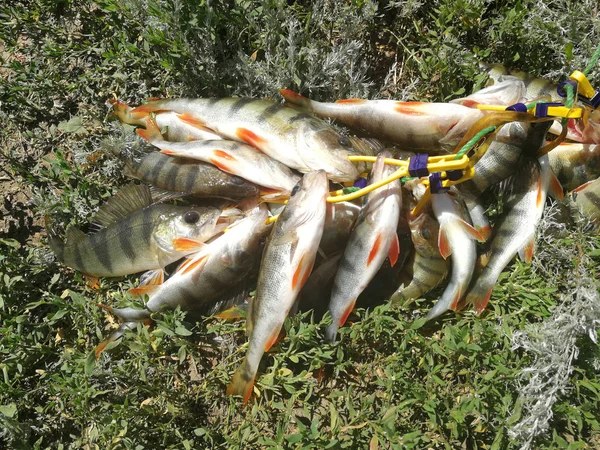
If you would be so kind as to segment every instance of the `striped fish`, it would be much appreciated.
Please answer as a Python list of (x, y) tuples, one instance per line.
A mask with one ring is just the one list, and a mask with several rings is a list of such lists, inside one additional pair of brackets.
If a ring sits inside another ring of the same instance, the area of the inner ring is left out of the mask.
[(227, 389), (227, 395), (243, 395), (245, 405), (250, 397), (258, 367), (263, 355), (277, 340), (284, 322), (296, 300), (301, 289), (310, 275), (325, 222), (325, 206), (328, 193), (328, 183), (325, 171), (314, 171), (306, 174), (294, 189), (288, 203), (275, 224), (264, 250), (256, 291), (256, 297), (251, 303), (247, 321), (247, 331), (249, 335), (249, 348), (243, 361), (236, 371)]
[(491, 230), (487, 218), (484, 214), (484, 209), (478, 199), (485, 190), (511, 176), (517, 170), (526, 154), (533, 156), (545, 141), (546, 134), (551, 123), (550, 121), (535, 123), (528, 123), (512, 122), (504, 126), (498, 134), (495, 141), (490, 145), (486, 152), (474, 166), (475, 172), (473, 178), (458, 185), (458, 189), (463, 196), (471, 219), (475, 228), (486, 239), (490, 236)]
[(259, 197), (260, 191), (257, 186), (237, 176), (228, 174), (210, 164), (200, 162), (184, 158), (174, 158), (159, 152), (151, 152), (139, 160), (135, 159), (126, 160), (124, 174), (129, 177), (146, 182), (162, 190), (199, 197), (214, 197), (232, 200), (239, 200)]
[(345, 136), (341, 135), (325, 122), (312, 116), (270, 101), (246, 98), (223, 98), (221, 99), (170, 99), (151, 101), (132, 110), (133, 114), (145, 114), (169, 111), (176, 112), (181, 120), (202, 129), (208, 129), (228, 139), (244, 142), (257, 148), (272, 158), (290, 167), (304, 173), (316, 170), (324, 170), (330, 180), (342, 182), (353, 181), (362, 173), (347, 157), (356, 154), (349, 139)]
[(149, 188), (144, 185), (131, 185), (124, 188), (103, 206), (94, 219), (95, 224), (101, 227), (98, 231), (86, 235), (78, 229), (73, 227), (68, 230), (65, 243), (59, 239), (55, 230), (49, 229), (49, 243), (59, 260), (65, 264), (87, 275), (97, 277), (116, 277), (164, 267), (190, 253), (187, 249), (177, 247), (172, 244), (174, 239), (204, 241), (213, 236), (223, 229), (220, 218), (222, 211), (212, 207), (192, 207), (163, 204), (153, 204)]
[[(161, 112), (154, 115), (153, 120), (160, 130), (165, 131), (165, 139), (174, 142), (184, 142), (196, 140), (216, 140), (221, 139), (220, 135), (199, 128), (189, 124), (180, 119), (175, 112)], [(144, 113), (132, 113), (132, 108), (124, 103), (117, 100), (108, 100), (113, 107), (113, 114), (117, 116), (122, 123), (146, 127), (147, 125), (149, 116)]]
[(595, 222), (600, 222), (600, 178), (584, 184), (573, 191), (573, 196), (576, 204), (584, 216)]
[(300, 177), (292, 172), (287, 166), (271, 158), (250, 145), (228, 140), (211, 140), (184, 142), (175, 142), (165, 141), (153, 121), (149, 119), (146, 129), (138, 129), (137, 133), (147, 141), (160, 149), (163, 154), (206, 162), (214, 165), (223, 171), (238, 176), (254, 183), (275, 190), (274, 194), (263, 198), (267, 199), (276, 196), (288, 196)]
[(339, 100), (334, 103), (325, 103), (313, 101), (287, 89), (279, 91), (287, 102), (304, 110), (312, 112), (320, 116), (338, 120), (350, 126), (362, 129), (379, 137), (391, 140), (406, 150), (424, 151), (434, 154), (450, 152), (473, 124), (483, 116), (483, 112), (460, 105), (442, 103), (402, 102), (391, 100), (375, 100), (353, 99)]
[[(352, 310), (358, 297), (370, 282), (381, 267), (388, 254), (392, 265), (396, 263), (399, 253), (397, 230), (401, 205), (401, 187), (398, 179), (373, 191), (366, 196), (366, 200), (362, 208), (341, 261), (335, 280), (329, 307), (332, 318), (332, 322), (326, 330), (326, 341), (331, 342), (335, 341), (338, 328), (344, 324)], [(384, 158), (390, 158), (391, 154), (387, 152), (381, 152), (372, 168), (371, 183), (375, 183), (391, 175), (396, 167), (384, 164)]]
[(584, 184), (599, 177), (600, 175), (600, 144), (563, 143), (548, 153), (551, 167), (559, 182), (567, 191), (571, 191)]
[(539, 160), (529, 158), (514, 175), (509, 197), (505, 207), (505, 213), (495, 228), (495, 233), (491, 241), (491, 255), (488, 263), (481, 273), (472, 281), (470, 289), (461, 305), (473, 303), (475, 309), (478, 314), (482, 313), (487, 305), (493, 288), (500, 274), (518, 252), (524, 261), (531, 261), (534, 250), (536, 227), (542, 215), (548, 187), (549, 178), (542, 173), (550, 171), (549, 164), (544, 163), (545, 167), (541, 167)]
[(397, 290), (390, 299), (391, 302), (399, 302), (403, 300), (415, 299), (419, 298), (439, 285), (446, 278), (449, 263), (441, 256), (438, 246), (439, 223), (428, 213), (424, 212), (415, 218), (409, 217), (409, 225), (411, 232), (411, 237), (415, 251), (413, 258), (408, 264), (412, 269), (412, 276), (410, 281), (406, 286), (402, 285)]

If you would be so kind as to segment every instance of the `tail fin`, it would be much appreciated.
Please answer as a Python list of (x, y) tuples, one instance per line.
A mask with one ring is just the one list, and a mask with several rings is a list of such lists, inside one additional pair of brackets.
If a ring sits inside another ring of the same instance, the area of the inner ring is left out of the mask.
[(457, 309), (463, 308), (461, 307), (467, 304), (472, 303), (477, 314), (480, 315), (486, 308), (491, 296), (493, 288), (493, 283), (489, 288), (487, 283), (477, 282), (471, 290), (463, 300), (457, 305)]
[(100, 355), (106, 348), (111, 343), (116, 341), (124, 335), (126, 331), (132, 330), (137, 327), (137, 322), (126, 322), (121, 324), (119, 328), (114, 332), (110, 336), (95, 347), (95, 354), (97, 360)]
[(136, 113), (132, 113), (132, 108), (126, 104), (122, 102), (117, 99), (109, 99), (108, 103), (112, 105), (113, 109), (113, 115), (116, 115), (122, 123), (133, 125), (137, 125), (144, 126), (145, 122), (144, 118), (145, 114)]
[(152, 143), (156, 141), (160, 141), (164, 140), (164, 139), (155, 121), (152, 117), (148, 116), (143, 122), (145, 129), (136, 129), (137, 134), (145, 140), (150, 143)]
[(284, 98), (286, 102), (292, 105), (303, 110), (312, 111), (311, 100), (295, 92), (288, 89), (280, 89), (280, 93)]
[(255, 375), (250, 374), (247, 368), (246, 361), (246, 359), (238, 368), (234, 374), (231, 381), (226, 390), (227, 395), (239, 395), (243, 397), (243, 404), (246, 405), (251, 396), (255, 380)]
[(64, 261), (64, 254), (65, 242), (59, 238), (59, 234), (57, 229), (55, 225), (51, 220), (49, 216), (45, 216), (44, 219), (48, 237), (48, 243), (50, 247), (60, 261)]

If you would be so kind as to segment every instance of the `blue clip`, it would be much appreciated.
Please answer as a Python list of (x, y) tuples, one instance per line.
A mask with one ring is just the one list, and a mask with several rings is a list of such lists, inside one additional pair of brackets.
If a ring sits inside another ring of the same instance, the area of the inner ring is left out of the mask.
[(430, 190), (431, 194), (444, 193), (448, 191), (448, 188), (444, 187), (443, 188), (441, 174), (438, 172), (434, 173), (433, 173), (429, 176)]
[(354, 182), (353, 186), (361, 189), (366, 187), (367, 185), (367, 179), (365, 178), (359, 178)]
[(446, 171), (446, 176), (448, 180), (455, 181), (459, 180), (463, 175), (463, 171), (461, 170), (448, 170), (450, 171)]
[(578, 84), (576, 81), (572, 80), (568, 80), (561, 82), (557, 87), (557, 91), (558, 95), (562, 97), (566, 97), (567, 95), (566, 91), (563, 87), (567, 84), (570, 84), (573, 88), (573, 92), (576, 94), (578, 90)]
[(411, 177), (417, 177), (419, 178), (427, 176), (429, 172), (427, 168), (429, 154), (417, 154), (410, 158), (409, 166), (408, 170)]
[(548, 117), (548, 109), (549, 107), (560, 106), (564, 106), (565, 105), (559, 102), (543, 102), (541, 103), (537, 103), (536, 105), (535, 112), (535, 116), (539, 118), (543, 118)]
[(600, 92), (596, 92), (594, 96), (592, 98), (588, 98), (584, 96), (580, 95), (578, 98), (581, 102), (592, 107), (592, 108), (597, 109), (600, 105)]
[(512, 111), (526, 113), (527, 111), (527, 107), (525, 104), (521, 103), (516, 103), (506, 108), (506, 111)]

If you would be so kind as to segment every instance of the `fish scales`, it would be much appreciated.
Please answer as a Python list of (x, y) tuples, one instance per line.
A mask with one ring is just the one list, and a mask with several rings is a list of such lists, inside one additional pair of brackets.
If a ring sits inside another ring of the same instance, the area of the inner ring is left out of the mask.
[(600, 145), (592, 144), (570, 143), (565, 143), (558, 146), (548, 153), (551, 167), (558, 180), (567, 191), (571, 191), (584, 184), (600, 176)]
[(226, 392), (230, 395), (242, 395), (246, 403), (251, 394), (258, 366), (263, 355), (276, 341), (286, 317), (295, 302), (302, 287), (310, 274), (324, 227), (326, 213), (325, 209), (328, 192), (328, 182), (324, 171), (315, 171), (305, 175), (294, 189), (286, 206), (280, 215), (268, 239), (263, 255), (256, 291), (256, 296), (251, 305), (247, 321), (247, 330), (249, 334), (249, 346), (245, 358), (236, 371)]
[(243, 98), (223, 98), (216, 102), (209, 99), (169, 99), (153, 101), (132, 110), (137, 114), (164, 111), (176, 111), (182, 120), (200, 127), (205, 127), (228, 139), (244, 142), (257, 148), (269, 156), (291, 168), (304, 172), (322, 169), (326, 171), (329, 178), (335, 181), (354, 181), (361, 172), (348, 159), (349, 154), (356, 154), (350, 141), (342, 136), (322, 120), (289, 107), (266, 100)]
[(260, 192), (257, 186), (237, 176), (228, 174), (209, 164), (183, 158), (174, 158), (159, 152), (151, 152), (140, 160), (128, 162), (126, 175), (151, 184), (161, 189), (193, 195), (199, 197), (215, 197), (233, 200), (240, 200), (259, 196)]
[[(331, 342), (335, 340), (338, 328), (344, 324), (358, 297), (373, 278), (382, 265), (389, 252), (393, 266), (399, 255), (397, 228), (401, 206), (401, 190), (399, 181), (395, 180), (391, 183), (381, 187), (368, 194), (341, 260), (339, 269), (336, 276), (329, 307), (332, 318), (332, 323), (326, 331), (326, 339)], [(384, 165), (384, 158), (392, 157), (388, 151), (379, 154), (372, 171), (371, 183), (375, 183), (391, 175), (394, 171), (394, 166)]]

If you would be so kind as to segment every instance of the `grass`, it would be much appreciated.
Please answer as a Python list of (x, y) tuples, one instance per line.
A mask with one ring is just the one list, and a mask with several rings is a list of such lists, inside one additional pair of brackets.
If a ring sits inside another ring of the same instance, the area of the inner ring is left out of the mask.
[[(278, 99), (278, 88), (287, 87), (323, 100), (355, 96), (439, 101), (468, 92), (485, 81), (477, 62), (498, 62), (557, 79), (585, 66), (600, 38), (600, 24), (592, 0), (574, 4), (565, 0), (504, 2), (450, 0), (387, 2), (352, 0), (341, 2), (230, 1), (220, 2), (106, 0), (95, 2), (34, 0), (0, 4), (0, 144), (2, 205), (0, 212), (0, 448), (258, 448), (520, 448), (597, 448), (600, 444), (600, 348), (591, 338), (598, 298), (569, 294), (597, 280), (599, 237), (581, 224), (571, 224), (559, 238), (547, 226), (539, 243), (537, 262), (530, 267), (517, 262), (503, 274), (484, 318), (462, 313), (428, 326), (421, 320), (435, 296), (404, 305), (357, 309), (351, 325), (341, 329), (341, 344), (323, 345), (323, 323), (315, 323), (308, 314), (286, 322), (287, 337), (264, 358), (257, 384), (259, 397), (247, 408), (225, 394), (225, 387), (245, 350), (244, 325), (211, 318), (195, 322), (179, 311), (156, 315), (156, 325), (127, 332), (124, 341), (96, 361), (92, 350), (116, 324), (92, 303), (124, 304), (130, 301), (123, 293), (136, 279), (102, 280), (99, 291), (89, 290), (81, 276), (57, 263), (47, 246), (42, 217), (48, 214), (65, 226), (86, 224), (96, 207), (125, 183), (117, 160), (98, 151), (106, 139), (124, 146), (121, 130), (106, 121), (105, 101), (114, 94), (135, 105), (152, 96), (215, 96), (248, 95)], [(578, 356), (565, 360), (542, 346), (545, 337), (559, 335)], [(553, 400), (541, 413), (534, 406), (552, 390)], [(517, 427), (531, 419), (547, 420), (548, 427)], [(567, 378), (553, 381), (553, 363)], [(567, 327), (563, 317), (578, 317), (579, 323)]]

